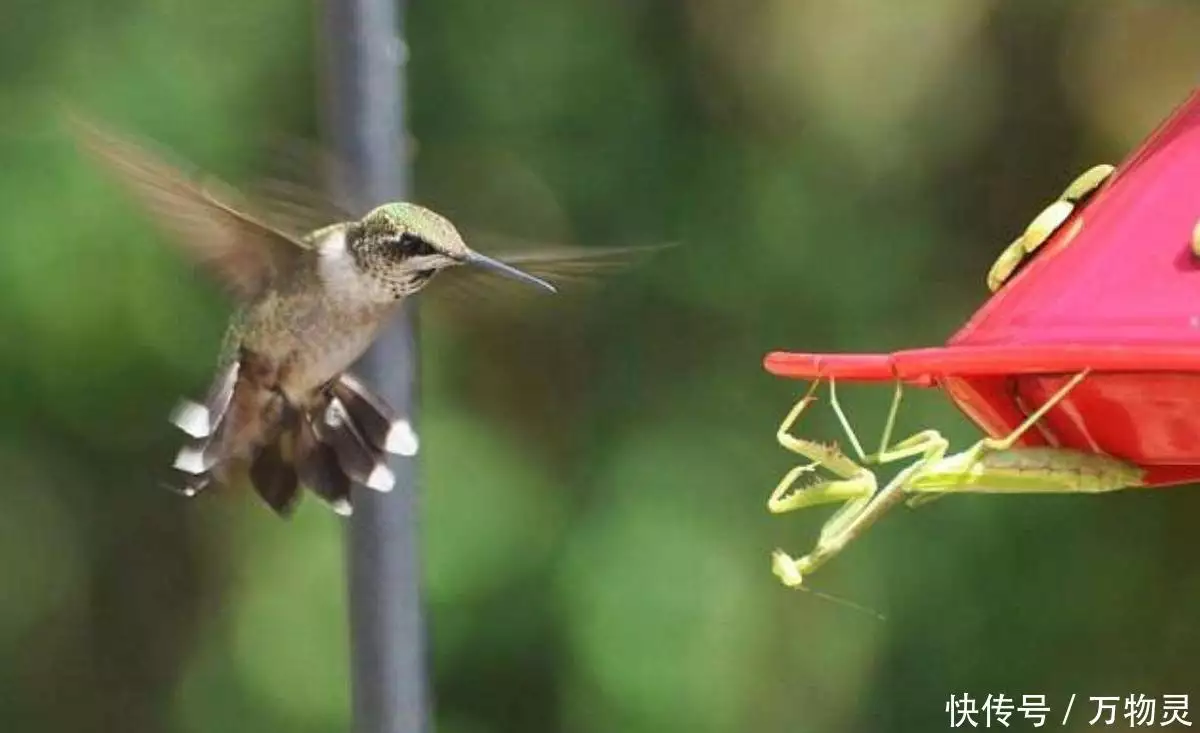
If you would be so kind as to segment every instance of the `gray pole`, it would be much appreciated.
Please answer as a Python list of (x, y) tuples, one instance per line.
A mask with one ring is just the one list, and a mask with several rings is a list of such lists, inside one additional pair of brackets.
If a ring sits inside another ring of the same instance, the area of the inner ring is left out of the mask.
[[(430, 727), (425, 634), (418, 549), (415, 458), (393, 457), (391, 465), (398, 479), (392, 492), (383, 494), (355, 486), (348, 539), (353, 719), (355, 733), (425, 733)], [(327, 111), (337, 158), (344, 166), (348, 199), (363, 207), (406, 198), (408, 186), (403, 69), (407, 55), (403, 40), (403, 0), (324, 0), (326, 10), (324, 19)], [(416, 311), (410, 299), (358, 367), (362, 374), (393, 407), (416, 425), (417, 367)]]

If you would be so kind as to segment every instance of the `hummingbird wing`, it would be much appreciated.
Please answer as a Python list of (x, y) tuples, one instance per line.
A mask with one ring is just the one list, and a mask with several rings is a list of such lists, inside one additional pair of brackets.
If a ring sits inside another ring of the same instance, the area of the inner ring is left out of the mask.
[(150, 210), (160, 225), (193, 260), (208, 268), (235, 296), (247, 300), (257, 295), (277, 274), (293, 265), (306, 249), (300, 238), (272, 226), (239, 206), (239, 196), (220, 181), (185, 172), (183, 166), (170, 163), (165, 154), (152, 152), (150, 147), (112, 133), (76, 115), (72, 115), (69, 122), (81, 146), (119, 178), (134, 197)]
[[(558, 245), (538, 246), (526, 243), (520, 247), (485, 249), (481, 246), (480, 251), (535, 276), (548, 280), (566, 293), (577, 292), (596, 286), (608, 276), (636, 265), (658, 252), (673, 247), (674, 243), (619, 247), (589, 247)], [(427, 289), (425, 297), (438, 301), (438, 305), (452, 309), (460, 305), (476, 310), (481, 299), (498, 306), (516, 306), (541, 293), (525, 284), (476, 268), (465, 266), (451, 269), (439, 275), (439, 281)], [(516, 240), (493, 236), (475, 236), (470, 241), (510, 243)]]
[[(328, 149), (304, 139), (274, 135), (264, 145), (268, 152), (270, 174), (248, 190), (273, 222), (289, 231), (306, 232), (317, 230), (330, 223), (357, 219), (370, 202), (354, 201), (340, 188), (349, 180), (347, 164)], [(473, 248), (576, 291), (597, 284), (607, 275), (620, 271), (673, 244), (599, 248), (553, 245), (477, 231), (465, 233)], [(531, 292), (528, 287), (474, 268), (453, 268), (439, 277), (439, 285), (427, 292), (442, 293), (431, 297), (456, 303), (471, 302), (478, 307), (478, 299), (493, 297), (497, 303), (514, 304)]]
[[(309, 246), (304, 234), (333, 222), (357, 218), (334, 194), (334, 182), (345, 169), (336, 157), (296, 141), (279, 141), (271, 160), (280, 173), (253, 186), (253, 206), (217, 179), (189, 175), (145, 144), (135, 144), (76, 116), (72, 118), (77, 136), (86, 147), (119, 176), (191, 257), (206, 266), (239, 297), (252, 300), (280, 271), (286, 271)], [(672, 244), (602, 248), (537, 245), (494, 235), (469, 236), (472, 243), (495, 244), (506, 250), (487, 253), (556, 284), (578, 289), (601, 282), (604, 276), (623, 269)], [(496, 305), (515, 305), (531, 294), (530, 288), (475, 268), (464, 267), (451, 269), (440, 277), (446, 282), (430, 289), (432, 296), (450, 305), (478, 305), (482, 298)]]
[(275, 134), (266, 139), (261, 146), (266, 152), (266, 176), (250, 185), (247, 192), (261, 208), (261, 213), (277, 226), (291, 232), (309, 232), (323, 228), (333, 222), (343, 222), (358, 219), (362, 213), (337, 194), (337, 182), (348, 180), (348, 169), (338, 158), (326, 149), (301, 138)]

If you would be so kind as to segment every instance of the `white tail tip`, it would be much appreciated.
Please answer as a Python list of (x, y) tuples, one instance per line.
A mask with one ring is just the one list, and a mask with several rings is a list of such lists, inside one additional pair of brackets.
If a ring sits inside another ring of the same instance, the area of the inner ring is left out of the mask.
[(412, 456), (417, 454), (419, 446), (418, 438), (409, 421), (399, 418), (392, 423), (385, 440), (385, 450), (396, 455), (407, 456)]
[(177, 404), (171, 415), (171, 422), (184, 432), (195, 438), (208, 437), (211, 433), (212, 429), (209, 410), (202, 405), (184, 399)]
[(346, 414), (345, 409), (341, 402), (335, 398), (330, 400), (327, 405), (323, 417), (324, 423), (328, 428), (335, 429), (341, 427), (346, 421)]
[(395, 482), (395, 476), (385, 463), (379, 463), (372, 471), (365, 483), (366, 487), (382, 492), (388, 492), (393, 489)]
[(194, 475), (204, 474), (207, 468), (203, 450), (186, 446), (178, 452), (174, 462), (173, 467), (181, 471)]
[(331, 506), (334, 512), (343, 517), (350, 516), (352, 513), (352, 505), (347, 499), (339, 499), (332, 502)]

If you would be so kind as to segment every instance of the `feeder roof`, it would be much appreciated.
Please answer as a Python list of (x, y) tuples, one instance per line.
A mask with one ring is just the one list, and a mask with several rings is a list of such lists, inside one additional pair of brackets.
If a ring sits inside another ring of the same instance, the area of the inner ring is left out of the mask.
[(945, 377), (1070, 372), (1090, 368), (1096, 371), (1171, 371), (1200, 372), (1200, 261), (1192, 251), (1192, 236), (1200, 217), (1200, 93), (1198, 89), (1124, 162), (1092, 197), (1080, 205), (1018, 272), (942, 347), (917, 349), (887, 354), (809, 354), (773, 352), (764, 359), (767, 370), (780, 376), (800, 378), (827, 376), (852, 380), (901, 380), (929, 385)]

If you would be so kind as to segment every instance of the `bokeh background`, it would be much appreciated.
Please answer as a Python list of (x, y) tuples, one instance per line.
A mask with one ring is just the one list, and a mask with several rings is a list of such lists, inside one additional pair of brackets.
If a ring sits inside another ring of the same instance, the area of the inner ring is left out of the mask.
[[(769, 570), (770, 549), (807, 550), (825, 511), (769, 517), (764, 500), (795, 459), (773, 442), (774, 429), (804, 385), (769, 378), (759, 364), (767, 350), (882, 350), (940, 343), (985, 299), (984, 275), (995, 254), (1076, 174), (1096, 162), (1118, 162), (1200, 79), (1200, 4), (1190, 2), (691, 0), (676, 2), (421, 0), (408, 11), (415, 198), (469, 226), (535, 240), (594, 246), (678, 241), (677, 247), (585, 294), (465, 319), (427, 306), (423, 309), (423, 535), (438, 729), (447, 733), (558, 732), (926, 731), (947, 728), (950, 694), (1045, 694), (1058, 712), (1069, 696), (1200, 693), (1200, 577), (1191, 567), (1200, 494), (1188, 488), (1084, 498), (961, 497), (890, 517), (810, 580), (815, 588), (876, 609), (886, 620), (780, 586)], [(249, 181), (270, 163), (256, 142), (273, 133), (311, 138), (321, 133), (319, 10), (312, 3), (158, 0), (7, 2), (0, 35), (0, 718), (11, 731), (340, 731), (348, 729), (348, 662), (342, 520), (312, 500), (282, 523), (246, 492), (213, 493), (190, 503), (154, 484), (177, 441), (165, 418), (176, 397), (204, 389), (228, 309), (216, 290), (176, 256), (147, 218), (58, 132), (54, 106), (64, 97), (235, 182)], [(914, 393), (905, 405), (901, 427), (940, 426), (960, 445), (979, 437), (938, 393)], [(890, 390), (858, 387), (846, 399), (863, 435), (878, 431)], [(806, 434), (838, 437), (829, 412), (806, 417)], [(1092, 711), (1077, 707), (1070, 729), (1085, 730)]]

